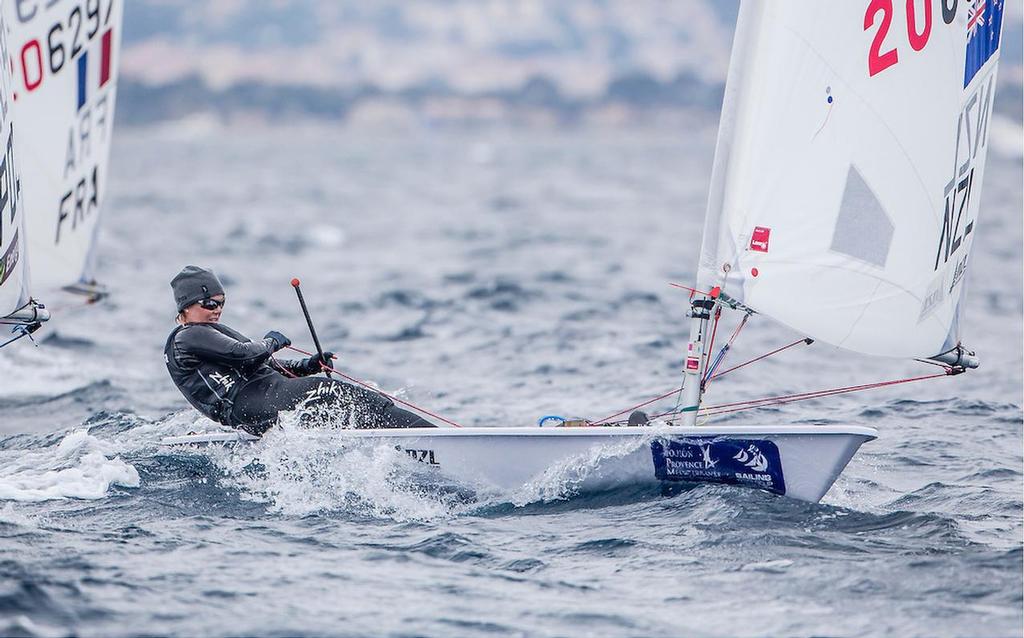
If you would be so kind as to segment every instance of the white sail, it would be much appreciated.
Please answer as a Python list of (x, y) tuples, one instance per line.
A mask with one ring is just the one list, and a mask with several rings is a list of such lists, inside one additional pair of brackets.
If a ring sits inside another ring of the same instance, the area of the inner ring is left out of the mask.
[[(29, 300), (24, 221), (25, 217), (22, 202), (18, 167), (14, 154), (14, 128), (12, 124), (13, 97), (12, 80), (10, 73), (9, 3), (0, 3), (0, 86), (0, 159), (0, 318), (5, 317), (26, 306)], [(0, 334), (0, 341), (6, 340), (6, 334)]]
[(11, 51), (14, 58), (15, 116), (17, 121), (25, 205), (32, 211), (26, 222), (33, 288), (45, 290), (92, 283), (95, 239), (108, 176), (108, 162), (115, 103), (123, 5), (121, 0), (26, 0), (13, 3)]
[(959, 345), (964, 281), (976, 228), (998, 61), (1003, 0), (875, 0), (832, 2), (786, 0), (742, 3), (726, 90), (698, 277), (699, 288), (721, 287), (728, 295), (808, 336), (858, 352), (895, 357), (930, 357)]

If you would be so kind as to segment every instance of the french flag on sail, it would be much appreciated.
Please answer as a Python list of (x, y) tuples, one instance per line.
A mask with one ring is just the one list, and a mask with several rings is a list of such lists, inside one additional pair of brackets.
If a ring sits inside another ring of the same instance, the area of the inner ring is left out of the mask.
[(998, 49), (999, 45), (1004, 4), (1004, 0), (972, 0), (968, 6), (967, 43), (964, 84), (965, 89), (980, 69)]
[[(88, 100), (89, 94), (89, 51), (84, 51), (79, 57), (77, 63), (77, 110), (81, 110)], [(108, 29), (102, 36), (101, 41), (98, 88), (105, 86), (110, 79), (111, 75), (112, 29)]]

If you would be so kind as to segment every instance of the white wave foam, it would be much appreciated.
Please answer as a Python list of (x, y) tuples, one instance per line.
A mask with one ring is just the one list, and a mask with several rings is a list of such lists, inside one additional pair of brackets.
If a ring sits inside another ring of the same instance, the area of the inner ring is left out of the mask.
[(0, 625), (0, 634), (5, 635), (18, 636), (22, 635), (31, 636), (35, 638), (60, 638), (74, 634), (73, 630), (52, 625), (35, 620), (23, 614), (19, 614), (9, 619), (6, 625)]
[(449, 493), (432, 489), (420, 480), (418, 464), (392, 445), (378, 441), (355, 441), (339, 436), (337, 430), (302, 428), (289, 423), (284, 419), (284, 423), (266, 434), (261, 441), (239, 448), (210, 449), (209, 455), (240, 490), (241, 497), (267, 503), (273, 511), (288, 515), (300, 516), (319, 512), (340, 510), (403, 521), (444, 518), (456, 514), (460, 508), (459, 498)]
[(0, 523), (19, 526), (25, 528), (34, 528), (38, 527), (36, 518), (25, 514), (16, 510), (12, 502), (7, 502), (0, 511)]
[(211, 459), (224, 473), (232, 487), (238, 490), (241, 498), (267, 504), (272, 511), (291, 516), (300, 516), (327, 511), (343, 511), (403, 521), (447, 518), (505, 504), (521, 507), (534, 503), (570, 499), (585, 489), (601, 489), (605, 478), (609, 486), (617, 482), (617, 474), (632, 467), (625, 459), (641, 448), (648, 446), (653, 436), (624, 439), (592, 447), (584, 453), (564, 459), (521, 487), (513, 490), (500, 490), (488, 484), (461, 484), (438, 475), (386, 441), (369, 439), (353, 439), (335, 427), (312, 428), (299, 425), (299, 411), (281, 414), (282, 424), (270, 430), (261, 440), (241, 446), (209, 446), (194, 451)]
[(68, 498), (99, 499), (104, 497), (111, 486), (138, 487), (141, 482), (138, 473), (132, 465), (111, 454), (111, 445), (92, 436), (83, 428), (65, 436), (58, 445), (41, 448), (4, 450), (0, 455), (0, 499), (29, 502)]
[[(110, 378), (110, 370), (97, 364), (90, 359), (80, 360), (70, 353), (53, 348), (33, 347), (27, 343), (23, 343), (0, 356), (0, 378), (5, 379), (0, 389), (0, 396), (7, 397), (37, 396), (41, 394), (40, 389), (45, 388), (45, 395), (54, 396), (69, 392), (88, 385), (98, 379)], [(2, 331), (0, 336), (6, 336), (6, 331)]]
[(533, 503), (567, 499), (578, 495), (585, 482), (600, 482), (602, 472), (614, 471), (615, 460), (625, 458), (641, 447), (648, 446), (653, 436), (634, 437), (626, 437), (622, 440), (595, 446), (589, 449), (584, 453), (570, 457), (550, 467), (541, 475), (506, 497), (507, 502), (519, 507)]

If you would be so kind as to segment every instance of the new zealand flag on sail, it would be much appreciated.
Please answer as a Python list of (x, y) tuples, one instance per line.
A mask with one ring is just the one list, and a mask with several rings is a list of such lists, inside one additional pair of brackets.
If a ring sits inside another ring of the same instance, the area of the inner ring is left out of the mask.
[(967, 44), (964, 83), (965, 89), (980, 69), (998, 49), (1000, 41), (1001, 26), (1003, 14), (1004, 0), (972, 0), (968, 5)]

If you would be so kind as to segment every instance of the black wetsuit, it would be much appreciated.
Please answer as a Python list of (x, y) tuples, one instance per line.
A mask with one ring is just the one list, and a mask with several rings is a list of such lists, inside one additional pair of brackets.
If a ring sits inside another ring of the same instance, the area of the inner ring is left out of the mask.
[(279, 412), (302, 406), (301, 418), (307, 423), (362, 428), (435, 427), (417, 415), (397, 407), (390, 399), (369, 390), (332, 379), (309, 376), (321, 371), (315, 359), (303, 362), (279, 361), (272, 358), (276, 342), (270, 338), (254, 341), (220, 323), (197, 323), (178, 326), (168, 337), (165, 347), (165, 360), (172, 379), (190, 404), (210, 419), (260, 436), (277, 422)]

